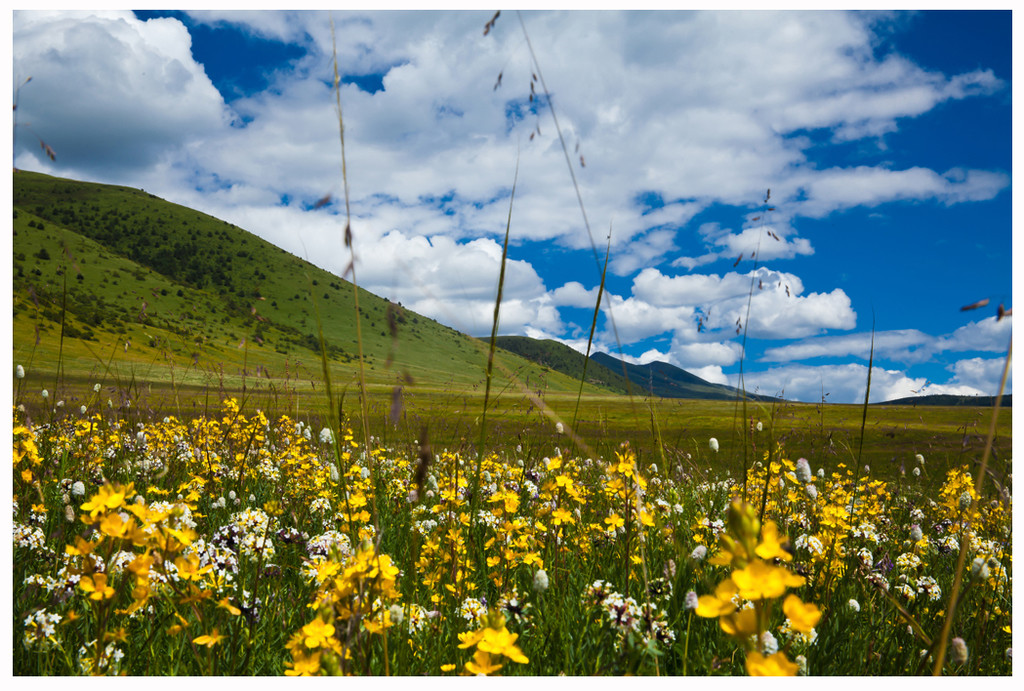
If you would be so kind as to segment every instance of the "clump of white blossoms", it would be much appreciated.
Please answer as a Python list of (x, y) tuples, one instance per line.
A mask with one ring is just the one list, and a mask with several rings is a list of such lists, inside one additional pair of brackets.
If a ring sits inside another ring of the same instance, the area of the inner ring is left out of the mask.
[(719, 448), (719, 444), (717, 439), (712, 436), (709, 440), (709, 447), (713, 452), (718, 452)]
[(809, 462), (806, 458), (799, 458), (796, 464), (796, 473), (797, 477), (803, 484), (807, 484), (811, 482), (813, 477)]
[(25, 371), (22, 365), (18, 364), (16, 368), (16, 377), (19, 379), (23, 379), (25, 376)]
[(957, 637), (952, 640), (950, 645), (951, 649), (951, 659), (954, 663), (962, 665), (966, 663), (968, 659), (968, 649), (963, 638)]
[(549, 586), (549, 579), (545, 569), (540, 569), (534, 574), (533, 583), (533, 588), (535, 592), (541, 593), (547, 590)]

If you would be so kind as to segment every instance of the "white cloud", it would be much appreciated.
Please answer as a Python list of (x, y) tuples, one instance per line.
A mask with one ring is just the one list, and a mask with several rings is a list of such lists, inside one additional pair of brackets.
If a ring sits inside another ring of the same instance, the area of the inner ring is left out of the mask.
[(840, 289), (825, 293), (803, 294), (803, 284), (797, 276), (763, 267), (746, 274), (730, 273), (724, 274), (667, 276), (653, 268), (644, 269), (634, 280), (634, 297), (655, 306), (689, 305), (699, 309), (704, 316), (706, 327), (719, 332), (734, 330), (746, 320), (748, 298), (750, 303), (748, 335), (758, 338), (797, 338), (819, 333), (826, 329), (851, 329), (855, 324), (856, 316), (852, 309), (849, 297)]
[[(170, 18), (139, 23), (130, 12), (96, 12), (58, 13), (22, 11), (14, 14), (15, 71), (22, 81), (31, 75), (33, 81), (22, 89), (18, 106), (19, 124), (31, 123), (32, 131), (55, 150), (60, 169), (86, 175), (101, 169), (105, 178), (123, 180), (164, 162), (183, 146), (219, 136), (229, 128), (230, 116), (222, 99), (200, 65), (191, 58), (189, 36), (183, 24)], [(38, 164), (38, 142), (25, 130), (18, 132), (18, 142), (34, 155), (19, 154), (18, 165)]]
[[(952, 370), (955, 375), (951, 382), (965, 389), (970, 393), (960, 395), (982, 395), (993, 396), (997, 393), (1005, 364), (1005, 359), (1001, 358), (990, 359), (980, 358), (971, 358), (953, 363)], [(1012, 371), (1008, 376), (1004, 393), (1012, 393)], [(928, 386), (925, 392), (931, 394), (934, 387)]]
[(593, 309), (596, 304), (597, 296), (599, 291), (597, 287), (586, 289), (579, 282), (571, 281), (556, 289), (551, 293), (554, 305), (562, 306)]
[[(791, 365), (770, 368), (761, 372), (747, 372), (744, 378), (747, 391), (768, 395), (782, 395), (788, 400), (804, 402), (816, 402), (821, 400), (824, 391), (826, 402), (858, 403), (863, 401), (867, 378), (867, 366), (858, 364), (817, 366)], [(927, 381), (923, 378), (911, 378), (901, 371), (874, 367), (871, 373), (871, 402), (879, 402), (912, 395), (911, 391), (922, 387)], [(730, 376), (730, 385), (738, 386), (735, 376)]]
[(852, 168), (806, 171), (792, 181), (806, 197), (805, 201), (796, 202), (799, 214), (812, 217), (823, 217), (836, 210), (862, 206), (871, 207), (894, 201), (932, 199), (948, 204), (991, 199), (1009, 185), (1009, 176), (997, 172), (954, 169), (941, 174), (929, 169), (918, 167), (901, 170), (893, 170), (879, 167), (860, 166)]
[[(827, 402), (840, 403), (862, 403), (867, 382), (867, 365), (851, 364), (813, 366), (796, 364), (773, 367), (761, 372), (749, 372), (745, 374), (746, 387), (750, 391), (771, 395), (785, 394), (785, 399), (804, 402), (820, 401), (824, 390)], [(872, 367), (870, 402), (875, 403), (902, 398), (922, 395), (945, 394), (969, 396), (990, 396), (996, 394), (1002, 370), (1003, 360), (973, 358), (957, 362), (949, 368), (954, 374), (947, 382), (931, 382), (924, 377), (912, 376), (903, 370)], [(730, 375), (729, 385), (737, 386), (736, 375)], [(1005, 393), (1012, 393), (1012, 387), (1008, 384)]]
[[(771, 362), (785, 362), (822, 357), (842, 358), (852, 356), (867, 360), (871, 354), (872, 336), (869, 332), (837, 336), (825, 336), (803, 340), (799, 342), (766, 349), (760, 360)], [(935, 338), (915, 329), (882, 331), (874, 333), (874, 358), (888, 358), (905, 362), (930, 356), (935, 351), (930, 347), (934, 342)]]
[(976, 322), (971, 322), (957, 329), (953, 334), (940, 338), (936, 347), (943, 350), (962, 352), (973, 350), (991, 352), (1005, 352), (1009, 346), (1012, 332), (1012, 319), (1005, 318), (999, 321), (996, 317), (989, 317)]

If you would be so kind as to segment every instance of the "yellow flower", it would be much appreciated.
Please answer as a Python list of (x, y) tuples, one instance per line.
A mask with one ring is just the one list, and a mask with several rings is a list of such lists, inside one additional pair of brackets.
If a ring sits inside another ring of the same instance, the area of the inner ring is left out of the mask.
[(559, 508), (554, 510), (551, 515), (553, 524), (557, 526), (566, 523), (574, 523), (575, 521), (571, 513), (565, 509)]
[(305, 625), (302, 629), (302, 633), (304, 637), (304, 643), (307, 648), (313, 649), (321, 647), (327, 644), (329, 638), (333, 636), (335, 632), (335, 626), (318, 618), (309, 624)]
[(84, 592), (89, 593), (90, 599), (101, 600), (112, 598), (115, 594), (115, 590), (107, 584), (107, 575), (103, 573), (98, 573), (91, 576), (82, 576), (78, 584)]
[(518, 638), (518, 634), (512, 634), (503, 626), (500, 630), (489, 628), (484, 629), (483, 639), (478, 644), (478, 650), (497, 655), (502, 655), (518, 663), (525, 664), (529, 661), (515, 643)]
[(702, 595), (698, 600), (696, 615), (707, 618), (715, 618), (735, 611), (736, 605), (731, 598), (737, 594), (738, 589), (731, 579), (726, 579), (717, 586), (714, 595)]
[(201, 568), (199, 566), (199, 558), (194, 554), (190, 554), (186, 557), (182, 556), (177, 557), (174, 561), (178, 574), (181, 579), (186, 581), (193, 580), (199, 580), (199, 577), (212, 569), (212, 564)]
[(790, 594), (783, 603), (783, 609), (786, 616), (790, 619), (791, 627), (796, 630), (802, 633), (809, 633), (816, 626), (822, 615), (817, 606), (811, 603), (803, 603), (796, 595)]
[(784, 593), (787, 587), (796, 587), (804, 584), (805, 579), (788, 571), (784, 568), (771, 565), (759, 560), (754, 560), (743, 569), (732, 571), (731, 580), (735, 583), (741, 597), (749, 600), (770, 599), (781, 597)]
[(446, 664), (442, 664), (439, 669), (443, 672), (450, 672), (455, 669), (456, 665), (451, 663)]
[(774, 522), (770, 521), (764, 524), (762, 532), (762, 540), (755, 550), (756, 555), (768, 561), (775, 557), (787, 562), (792, 561), (792, 555), (782, 547), (789, 540), (784, 537), (780, 541), (777, 527)]
[(192, 641), (197, 645), (204, 645), (211, 648), (225, 638), (227, 636), (219, 634), (219, 630), (215, 627), (211, 634), (205, 634), (197, 637)]
[(134, 519), (130, 519), (125, 522), (118, 513), (110, 513), (103, 518), (100, 523), (100, 531), (111, 537), (118, 538), (123, 538), (134, 526)]
[(117, 509), (124, 505), (126, 496), (130, 496), (134, 493), (133, 482), (126, 487), (119, 485), (112, 485), (108, 483), (101, 487), (98, 493), (94, 495), (90, 500), (81, 505), (81, 510), (90, 512), (90, 517), (94, 518), (100, 513)]
[(230, 613), (235, 616), (239, 616), (241, 614), (241, 610), (230, 603), (230, 598), (226, 597), (217, 602), (217, 606), (226, 610)]
[(755, 650), (747, 654), (746, 663), (747, 674), (751, 676), (796, 676), (798, 669), (798, 665), (789, 661), (781, 651), (770, 656), (765, 657)]
[(307, 657), (301, 654), (296, 654), (290, 668), (285, 669), (285, 676), (310, 676), (316, 674), (320, 671), (320, 650)]
[(475, 654), (473, 660), (466, 662), (465, 668), (468, 673), (475, 675), (488, 675), (498, 670), (503, 666), (500, 664), (494, 664), (489, 654), (483, 651), (478, 649)]
[(604, 519), (604, 523), (608, 524), (607, 532), (612, 533), (618, 528), (624, 526), (625, 520), (616, 513), (613, 513), (612, 515)]
[(723, 615), (720, 619), (720, 626), (724, 632), (731, 636), (742, 639), (759, 634), (756, 611), (753, 607), (739, 610), (731, 614)]

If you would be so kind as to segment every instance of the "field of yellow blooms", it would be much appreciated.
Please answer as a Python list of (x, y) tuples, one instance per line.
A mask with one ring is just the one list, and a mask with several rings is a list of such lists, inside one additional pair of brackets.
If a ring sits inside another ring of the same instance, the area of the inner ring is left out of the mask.
[[(827, 470), (776, 445), (743, 478), (699, 479), (674, 468), (640, 465), (627, 445), (606, 459), (568, 457), (552, 447), (547, 458), (523, 461), (514, 445), (480, 459), (426, 446), (411, 457), (387, 448), (363, 448), (346, 429), (316, 429), (285, 416), (274, 422), (227, 399), (219, 418), (128, 423), (103, 414), (55, 416), (45, 423), (28, 425), (16, 413), (13, 434), (13, 559), (14, 673), (21, 675), (278, 675), (337, 674), (378, 675), (657, 675), (913, 675), (938, 670), (947, 675), (1011, 674), (1011, 500), (1009, 489), (988, 481), (980, 497), (967, 467), (950, 470), (933, 497), (910, 477), (897, 486), (874, 480), (839, 463)], [(944, 636), (951, 593), (959, 598)]]

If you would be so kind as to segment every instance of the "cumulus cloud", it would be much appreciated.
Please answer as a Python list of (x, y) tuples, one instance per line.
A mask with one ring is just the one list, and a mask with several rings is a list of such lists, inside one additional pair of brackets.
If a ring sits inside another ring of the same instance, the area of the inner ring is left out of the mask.
[[(790, 400), (804, 402), (816, 402), (821, 400), (824, 392), (826, 402), (863, 402), (867, 379), (867, 366), (858, 364), (852, 364), (815, 366), (797, 365), (773, 367), (761, 372), (749, 372), (744, 375), (746, 390), (767, 395), (781, 395)], [(926, 382), (925, 378), (910, 378), (903, 371), (874, 367), (872, 371), (870, 402), (879, 402), (912, 395), (911, 391), (922, 387)], [(737, 377), (730, 376), (730, 385), (737, 386)]]
[[(57, 152), (60, 168), (82, 177), (121, 181), (164, 161), (185, 145), (220, 135), (229, 128), (231, 117), (220, 94), (191, 55), (189, 34), (179, 21), (167, 18), (140, 23), (130, 12), (50, 12), (20, 11), (14, 15), (15, 72), (23, 80), (31, 75), (33, 81), (22, 90), (19, 105), (19, 122), (26, 123)], [(39, 147), (28, 132), (18, 132), (17, 165), (43, 168), (35, 151)]]
[(743, 327), (747, 316), (747, 302), (750, 301), (748, 334), (758, 338), (798, 338), (821, 332), (826, 329), (849, 329), (854, 327), (856, 319), (849, 297), (840, 288), (827, 293), (810, 293), (805, 296), (802, 282), (797, 276), (763, 267), (746, 274), (732, 272), (725, 274), (668, 276), (653, 268), (644, 269), (634, 280), (633, 294), (637, 300), (661, 307), (688, 305), (699, 308), (707, 327), (716, 331), (726, 331)]
[[(796, 203), (800, 214), (811, 217), (822, 217), (836, 210), (862, 206), (874, 206), (895, 201), (932, 199), (948, 204), (990, 199), (1009, 186), (1009, 176), (1000, 172), (952, 169), (943, 175), (927, 168), (915, 167), (902, 170), (892, 170), (880, 167), (858, 166), (851, 168), (816, 171), (812, 175), (807, 172), (791, 180), (805, 199)], [(805, 181), (801, 182), (798, 177), (805, 177)]]
[(801, 237), (789, 237), (793, 232), (791, 228), (775, 225), (762, 224), (749, 226), (737, 233), (724, 229), (717, 223), (705, 223), (699, 229), (699, 233), (703, 240), (706, 248), (721, 248), (697, 257), (677, 257), (670, 266), (691, 269), (724, 258), (738, 261), (742, 259), (750, 260), (756, 257), (761, 262), (811, 255), (815, 252), (809, 240)]
[[(781, 346), (766, 349), (760, 360), (771, 362), (785, 362), (823, 357), (839, 358), (853, 356), (867, 361), (871, 352), (872, 344), (872, 333), (859, 333), (839, 336), (823, 336)], [(923, 352), (914, 350), (933, 343), (935, 338), (915, 329), (875, 332), (873, 339), (875, 358), (883, 357), (902, 361), (917, 360), (932, 353), (932, 349), (925, 349)], [(914, 352), (922, 353), (915, 357)]]
[[(876, 359), (880, 358), (908, 364), (922, 362), (942, 352), (958, 352), (969, 351), (998, 352), (1007, 350), (1011, 333), (1011, 319), (997, 320), (995, 316), (964, 325), (951, 334), (939, 336), (930, 335), (916, 329), (882, 331), (874, 333), (874, 354)], [(766, 349), (759, 360), (769, 362), (787, 362), (825, 357), (840, 358), (852, 356), (866, 361), (871, 351), (872, 336), (870, 332), (835, 336), (820, 336)]]

